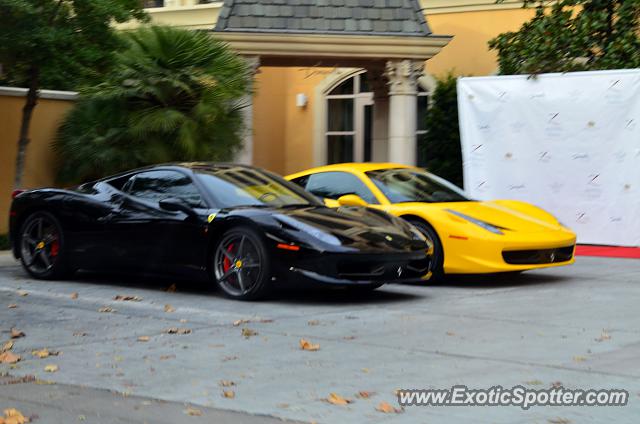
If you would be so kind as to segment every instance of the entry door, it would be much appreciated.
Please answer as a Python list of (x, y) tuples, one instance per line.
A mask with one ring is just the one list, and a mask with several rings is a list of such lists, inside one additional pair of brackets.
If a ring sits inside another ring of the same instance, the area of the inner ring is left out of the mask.
[(327, 164), (346, 162), (362, 162), (371, 160), (373, 128), (373, 109), (374, 105), (373, 94), (369, 89), (366, 80), (366, 73), (361, 73), (344, 81), (327, 95), (327, 130), (326, 134), (327, 152)]

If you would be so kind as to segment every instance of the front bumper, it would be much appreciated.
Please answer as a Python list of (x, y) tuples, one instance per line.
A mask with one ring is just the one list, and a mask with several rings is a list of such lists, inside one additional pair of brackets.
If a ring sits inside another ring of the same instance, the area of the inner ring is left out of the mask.
[(284, 280), (290, 283), (298, 284), (302, 282), (339, 286), (352, 286), (375, 285), (383, 283), (393, 283), (414, 282), (428, 280), (430, 276), (431, 255), (424, 251), (388, 254), (346, 253), (318, 253), (296, 257), (296, 253), (288, 253), (286, 258), (279, 258), (274, 262), (281, 264), (276, 272), (279, 280)]

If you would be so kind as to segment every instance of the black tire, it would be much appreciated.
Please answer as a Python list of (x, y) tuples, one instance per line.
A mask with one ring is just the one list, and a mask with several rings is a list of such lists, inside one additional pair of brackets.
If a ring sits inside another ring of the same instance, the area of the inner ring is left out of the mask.
[(415, 226), (423, 235), (432, 242), (434, 249), (430, 270), (432, 275), (429, 281), (442, 281), (445, 275), (443, 267), (444, 259), (444, 254), (441, 241), (436, 231), (426, 222), (416, 219), (408, 219), (408, 222)]
[(18, 247), (23, 268), (34, 278), (48, 280), (58, 279), (66, 277), (71, 273), (68, 264), (64, 233), (60, 222), (53, 214), (43, 211), (39, 211), (28, 216), (20, 227)]
[(266, 296), (272, 290), (270, 258), (263, 239), (260, 234), (251, 228), (242, 226), (233, 228), (224, 233), (215, 247), (212, 251), (211, 262), (212, 277), (225, 295), (230, 298), (240, 300), (257, 300)]

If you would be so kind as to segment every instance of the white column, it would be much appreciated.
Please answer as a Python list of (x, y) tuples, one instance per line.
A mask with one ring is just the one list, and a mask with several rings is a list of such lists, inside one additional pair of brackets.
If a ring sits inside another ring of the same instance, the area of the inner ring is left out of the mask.
[(388, 161), (411, 165), (416, 165), (416, 141), (417, 119), (417, 87), (418, 79), (424, 72), (424, 63), (420, 61), (404, 60), (387, 61), (386, 68), (386, 75), (389, 86), (389, 122)]
[[(253, 94), (248, 94), (240, 101), (243, 106), (242, 110), (244, 125), (243, 147), (235, 155), (234, 162), (242, 164), (251, 165), (253, 162)], [(255, 56), (245, 57), (245, 59), (252, 72), (252, 84), (260, 66), (259, 57)]]

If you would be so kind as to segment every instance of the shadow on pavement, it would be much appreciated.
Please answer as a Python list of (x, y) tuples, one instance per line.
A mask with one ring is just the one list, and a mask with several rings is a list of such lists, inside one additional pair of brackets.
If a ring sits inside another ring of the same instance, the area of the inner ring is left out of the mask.
[[(570, 277), (559, 275), (540, 274), (534, 273), (529, 274), (525, 273), (500, 273), (496, 274), (476, 274), (452, 275), (445, 277), (442, 281), (428, 282), (425, 287), (431, 288), (435, 288), (440, 286), (464, 289), (482, 289), (530, 286), (561, 283), (565, 281), (569, 281)], [(420, 286), (424, 285), (422, 282), (410, 285), (414, 286)]]

